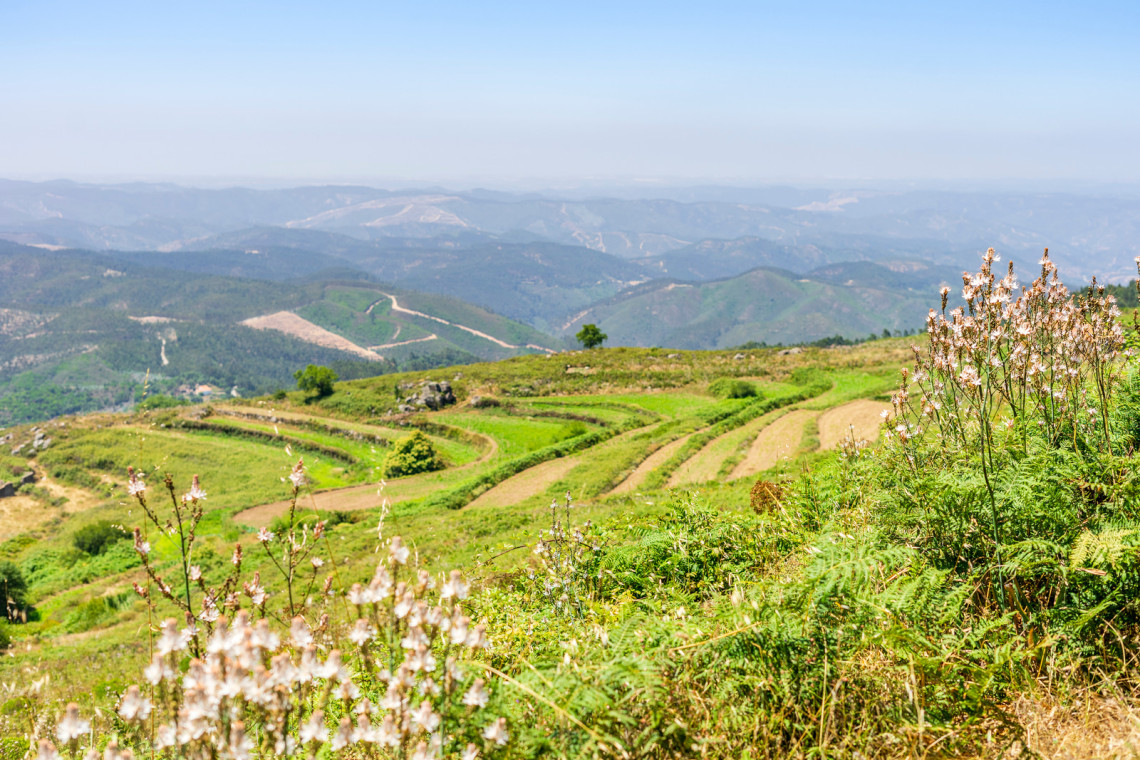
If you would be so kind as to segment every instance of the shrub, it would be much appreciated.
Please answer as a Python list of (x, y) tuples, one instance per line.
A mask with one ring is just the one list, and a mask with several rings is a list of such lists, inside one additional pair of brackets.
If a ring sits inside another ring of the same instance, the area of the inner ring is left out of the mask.
[(708, 387), (709, 394), (722, 399), (737, 399), (758, 397), (759, 394), (754, 384), (746, 381), (734, 378), (719, 378), (711, 383)]
[(146, 398), (137, 405), (136, 410), (141, 411), (170, 408), (189, 405), (188, 401), (163, 394), (156, 394)]
[(827, 374), (817, 367), (801, 367), (792, 371), (790, 375), (791, 383), (797, 386), (805, 386), (828, 382)]
[(123, 528), (112, 525), (109, 521), (104, 520), (86, 525), (78, 529), (74, 534), (72, 540), (74, 547), (92, 556), (100, 554), (110, 545), (116, 541), (126, 539), (129, 535)]
[(386, 477), (398, 477), (441, 469), (443, 464), (430, 439), (421, 431), (416, 430), (410, 435), (395, 442), (387, 457), (384, 472)]

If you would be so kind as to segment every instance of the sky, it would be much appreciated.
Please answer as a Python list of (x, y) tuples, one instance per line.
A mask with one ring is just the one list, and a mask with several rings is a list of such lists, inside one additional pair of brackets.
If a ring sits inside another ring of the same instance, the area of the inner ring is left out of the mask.
[(1136, 2), (778, 2), (431, 2), (155, 2), (0, 0), (0, 178), (89, 180), (168, 179), (190, 182), (397, 181), (513, 187), (542, 182), (751, 183), (848, 179), (1076, 181), (1134, 183), (1140, 180), (1140, 8)]

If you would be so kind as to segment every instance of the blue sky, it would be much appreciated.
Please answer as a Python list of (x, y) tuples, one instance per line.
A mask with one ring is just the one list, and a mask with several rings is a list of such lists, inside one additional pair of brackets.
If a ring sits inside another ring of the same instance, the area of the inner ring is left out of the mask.
[(844, 179), (992, 179), (1140, 181), (1140, 3), (702, 3), (485, 3), (287, 2), (108, 3), (3, 0), (0, 9), (0, 176), (43, 177), (407, 181), (502, 185), (531, 181), (632, 180), (751, 182)]

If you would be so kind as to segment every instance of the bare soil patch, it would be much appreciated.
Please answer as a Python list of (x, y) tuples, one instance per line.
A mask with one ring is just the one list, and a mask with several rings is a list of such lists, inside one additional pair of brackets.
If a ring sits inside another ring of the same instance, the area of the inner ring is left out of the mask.
[(581, 460), (576, 456), (554, 459), (541, 463), (503, 481), (482, 494), (467, 505), (467, 508), (474, 508), (511, 505), (516, 504), (535, 494), (539, 494), (568, 474)]
[(245, 320), (241, 323), (256, 329), (270, 329), (285, 333), (305, 341), (324, 347), (348, 352), (375, 361), (384, 360), (381, 355), (362, 347), (291, 312), (284, 311)]
[(745, 458), (734, 470), (731, 475), (732, 479), (754, 475), (775, 466), (781, 458), (793, 456), (800, 444), (805, 424), (820, 413), (801, 409), (791, 411), (762, 429), (753, 442)]
[(648, 475), (660, 466), (682, 447), (692, 434), (689, 434), (668, 443), (655, 451), (639, 464), (630, 475), (613, 489), (610, 493), (628, 493), (636, 491), (646, 479)]
[(861, 399), (830, 409), (821, 414), (819, 420), (819, 435), (821, 448), (825, 450), (836, 448), (853, 429), (855, 439), (873, 442), (878, 439), (882, 420), (881, 412), (891, 409), (891, 405), (885, 402)]

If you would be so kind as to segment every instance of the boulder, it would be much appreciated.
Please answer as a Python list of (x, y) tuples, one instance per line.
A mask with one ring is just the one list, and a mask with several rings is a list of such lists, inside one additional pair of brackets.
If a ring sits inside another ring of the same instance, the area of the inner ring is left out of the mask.
[(0, 498), (6, 498), (16, 496), (16, 485), (8, 481), (0, 482)]
[(417, 391), (404, 400), (400, 407), (402, 412), (406, 406), (436, 410), (456, 403), (456, 398), (449, 382), (422, 381), (418, 386)]

